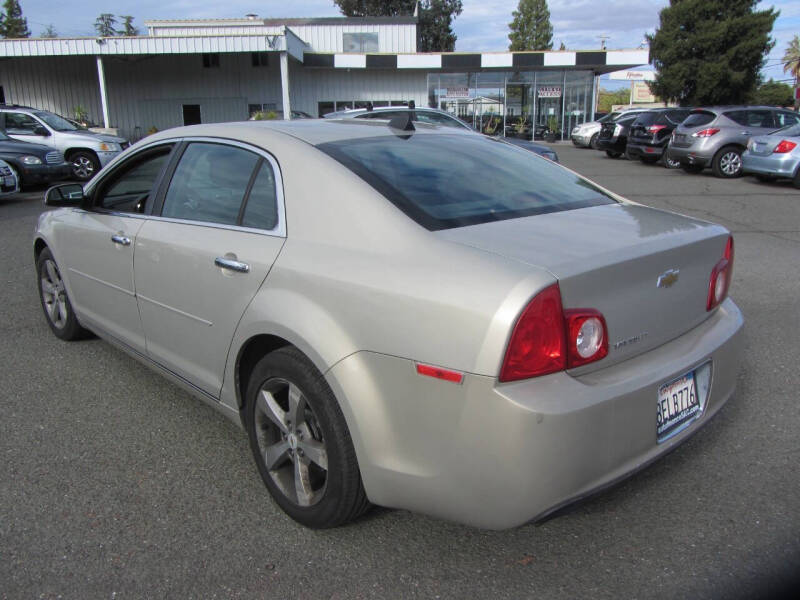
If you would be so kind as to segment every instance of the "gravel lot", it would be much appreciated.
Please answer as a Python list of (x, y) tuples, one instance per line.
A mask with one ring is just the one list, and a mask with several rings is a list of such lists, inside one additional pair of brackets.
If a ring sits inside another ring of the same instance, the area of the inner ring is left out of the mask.
[(0, 373), (0, 482), (0, 596), (4, 598), (401, 598), (745, 598), (769, 596), (800, 570), (800, 413), (798, 409), (800, 316), (800, 192), (787, 184), (766, 185), (749, 178), (730, 181), (606, 158), (602, 153), (558, 145), (563, 164), (638, 202), (725, 224), (736, 236), (736, 267), (731, 294), (746, 315), (745, 354), (737, 394), (706, 428), (676, 451), (638, 475), (547, 522), (503, 532), (481, 531), (402, 511), (378, 509), (354, 525), (316, 533), (296, 525), (274, 506), (258, 476), (244, 434), (228, 421), (101, 340), (64, 344), (51, 335), (40, 312), (32, 263), (31, 234), (41, 209), (41, 192), (0, 200), (0, 354), (4, 367)]

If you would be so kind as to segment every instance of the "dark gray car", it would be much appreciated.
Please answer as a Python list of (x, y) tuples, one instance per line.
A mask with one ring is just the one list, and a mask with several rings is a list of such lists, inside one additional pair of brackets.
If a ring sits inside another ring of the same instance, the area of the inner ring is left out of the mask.
[(669, 145), (669, 157), (680, 162), (685, 171), (697, 173), (708, 167), (719, 177), (739, 177), (742, 173), (742, 155), (751, 136), (763, 135), (782, 127), (800, 122), (800, 117), (791, 111), (762, 106), (722, 106), (696, 109), (675, 130)]

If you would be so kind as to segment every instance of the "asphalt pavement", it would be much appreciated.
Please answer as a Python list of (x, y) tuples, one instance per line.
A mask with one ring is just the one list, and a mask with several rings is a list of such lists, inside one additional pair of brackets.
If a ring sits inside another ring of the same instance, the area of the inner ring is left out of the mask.
[(399, 510), (377, 509), (354, 524), (333, 530), (309, 531), (291, 521), (272, 502), (256, 471), (245, 436), (235, 425), (100, 339), (64, 344), (51, 334), (41, 313), (34, 274), (31, 237), (41, 206), (42, 191), (0, 199), (0, 532), (0, 597), (5, 598), (555, 598), (768, 598), (800, 571), (800, 309), (800, 191), (787, 184), (762, 184), (750, 178), (726, 180), (607, 158), (603, 153), (557, 145), (563, 163), (612, 190), (641, 203), (721, 223), (733, 231), (737, 245), (731, 295), (745, 313), (744, 358), (736, 395), (704, 429), (675, 451), (637, 475), (546, 522), (501, 532), (483, 531)]

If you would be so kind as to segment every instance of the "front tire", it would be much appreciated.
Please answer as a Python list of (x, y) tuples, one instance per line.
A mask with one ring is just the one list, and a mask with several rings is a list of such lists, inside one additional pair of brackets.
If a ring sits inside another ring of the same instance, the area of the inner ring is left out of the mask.
[(716, 153), (712, 161), (712, 170), (715, 176), (723, 178), (734, 178), (742, 175), (742, 164), (741, 149), (735, 146), (726, 146)]
[(617, 152), (609, 150), (606, 150), (606, 154), (609, 158), (618, 159), (622, 154), (621, 152)]
[(256, 364), (250, 377), (246, 395), (245, 424), (256, 465), (268, 490), (281, 509), (297, 522), (309, 528), (328, 528), (343, 524), (363, 514), (370, 506), (365, 494), (351, 437), (339, 405), (324, 378), (307, 357), (294, 347), (284, 347), (266, 355)]
[(89, 181), (100, 169), (100, 162), (96, 155), (90, 151), (80, 150), (70, 153), (68, 160), (72, 163), (72, 173), (75, 178), (80, 181)]
[(592, 149), (597, 149), (597, 142), (599, 134), (600, 133), (594, 133), (590, 139), (588, 147)]
[(50, 250), (46, 247), (40, 254), (36, 263), (40, 301), (48, 324), (52, 332), (60, 339), (67, 341), (73, 341), (87, 337), (91, 334), (80, 325), (70, 301), (59, 269)]
[(680, 161), (671, 158), (668, 153), (665, 152), (663, 155), (663, 164), (665, 168), (670, 169), (677, 169), (681, 167)]

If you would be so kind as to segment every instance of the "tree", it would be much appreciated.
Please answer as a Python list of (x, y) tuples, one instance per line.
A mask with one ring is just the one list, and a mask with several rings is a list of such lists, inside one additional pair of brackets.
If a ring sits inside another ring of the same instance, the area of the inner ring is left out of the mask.
[(3, 11), (0, 15), (0, 36), (4, 38), (14, 39), (15, 38), (26, 38), (30, 37), (30, 31), (27, 25), (27, 19), (22, 16), (22, 10), (18, 0), (5, 0), (3, 7)]
[[(800, 37), (796, 34), (787, 47), (783, 57), (784, 72), (792, 75), (795, 79), (795, 89), (800, 82)], [(798, 100), (794, 100), (794, 105), (796, 109), (800, 103)]]
[(775, 45), (770, 34), (779, 12), (774, 9), (755, 11), (758, 0), (670, 0), (670, 5), (661, 10), (659, 27), (654, 34), (646, 36), (650, 45), (650, 56), (657, 71), (655, 81), (650, 83), (650, 88), (657, 97), (685, 105), (743, 104), (753, 93), (759, 82), (759, 72), (769, 51)]
[(537, 50), (552, 50), (552, 45), (553, 30), (550, 21), (550, 14), (546, 0), (519, 0), (518, 9), (512, 13), (513, 21), (508, 25), (511, 31), (508, 36), (510, 40), (509, 50), (514, 51)]
[(44, 31), (40, 35), (41, 38), (55, 38), (59, 37), (57, 32), (54, 27), (53, 24), (49, 24)]
[(110, 37), (116, 34), (114, 27), (117, 21), (113, 14), (107, 13), (102, 13), (97, 18), (94, 25), (98, 35), (104, 37)]
[(626, 88), (615, 90), (610, 90), (603, 88), (601, 88), (598, 93), (598, 99), (597, 112), (611, 112), (614, 105), (628, 105), (630, 101), (630, 90)]
[(136, 36), (140, 34), (138, 28), (133, 25), (133, 21), (134, 17), (124, 15), (120, 17), (122, 20), (123, 29), (116, 32), (125, 36)]
[(566, 50), (566, 46), (564, 42), (562, 40), (560, 43), (559, 50), (562, 51)]
[[(425, 52), (431, 52), (438, 51), (442, 52), (453, 51), (455, 47), (456, 37), (451, 28), (453, 19), (463, 11), (462, 0), (423, 0), (419, 3), (418, 26), (418, 51)], [(417, 4), (416, 0), (333, 0), (345, 16), (354, 17), (377, 16), (412, 16)]]
[(793, 102), (792, 86), (781, 82), (775, 82), (772, 78), (769, 81), (760, 85), (749, 100), (754, 104), (773, 106), (790, 106)]

